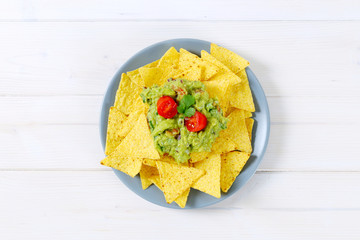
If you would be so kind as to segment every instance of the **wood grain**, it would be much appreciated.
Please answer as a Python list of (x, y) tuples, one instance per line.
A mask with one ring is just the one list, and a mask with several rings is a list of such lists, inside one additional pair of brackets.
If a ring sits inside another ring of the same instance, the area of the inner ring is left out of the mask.
[(261, 82), (267, 96), (310, 97), (357, 97), (360, 89), (360, 45), (360, 22), (283, 22), (261, 21), (257, 22), (225, 21), (206, 22), (178, 21), (166, 22), (128, 21), (126, 22), (65, 22), (0, 23), (0, 34), (2, 38), (0, 61), (2, 68), (0, 72), (0, 95), (80, 95), (104, 94), (110, 80), (120, 66), (130, 57), (142, 49), (154, 43), (168, 39), (189, 37), (203, 39), (220, 44), (242, 55), (250, 61), (250, 66)]
[(0, 19), (5, 20), (38, 21), (61, 20), (74, 21), (78, 20), (83, 21), (130, 20), (200, 20), (204, 21), (215, 20), (359, 20), (360, 5), (358, 1), (348, 0), (326, 0), (312, 1), (308, 0), (291, 2), (284, 0), (268, 1), (264, 0), (244, 1), (228, 0), (224, 1), (208, 0), (193, 1), (189, 0), (177, 1), (173, 1), (157, 0), (150, 1), (142, 0), (136, 1), (98, 0), (84, 1), (86, 0), (68, 1), (54, 1), (50, 4), (45, 4), (40, 0), (30, 0), (26, 1), (16, 0), (6, 2), (0, 2)]
[[(112, 172), (33, 172), (3, 172), (0, 176), (0, 209), (1, 213), (0, 224), (5, 231), (0, 232), (1, 239), (59, 239), (70, 238), (105, 239), (115, 236), (129, 236), (133, 239), (168, 239), (168, 232), (178, 232), (172, 238), (177, 239), (190, 238), (195, 235), (210, 239), (232, 239), (241, 237), (248, 239), (307, 239), (315, 237), (319, 239), (356, 239), (360, 233), (356, 219), (360, 211), (359, 207), (360, 195), (359, 189), (351, 183), (360, 181), (360, 173), (257, 173), (246, 186), (233, 197), (211, 208), (186, 211), (179, 211), (162, 208), (147, 202), (128, 190), (115, 176)], [(191, 219), (191, 223), (179, 231), (178, 219)]]

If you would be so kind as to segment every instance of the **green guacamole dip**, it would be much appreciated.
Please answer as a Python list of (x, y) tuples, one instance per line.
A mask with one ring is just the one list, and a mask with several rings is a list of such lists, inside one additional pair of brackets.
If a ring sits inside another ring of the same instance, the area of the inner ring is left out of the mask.
[[(147, 117), (151, 132), (156, 148), (161, 155), (166, 153), (174, 158), (176, 162), (181, 163), (187, 162), (190, 158), (190, 153), (195, 152), (210, 152), (215, 139), (219, 136), (219, 132), (227, 127), (228, 119), (224, 117), (222, 111), (216, 98), (209, 98), (209, 94), (205, 90), (204, 84), (198, 81), (190, 81), (182, 79), (170, 80), (162, 86), (155, 85), (150, 88), (145, 88), (140, 95), (145, 103), (149, 104), (149, 109)], [(184, 113), (177, 113), (173, 118), (169, 119), (160, 116), (157, 111), (157, 103), (160, 97), (165, 96), (171, 96), (178, 104), (185, 95), (190, 95), (195, 98), (195, 102), (192, 106), (195, 110), (200, 112), (206, 116), (207, 120), (207, 124), (205, 128), (198, 132), (190, 132), (184, 124), (185, 118)]]

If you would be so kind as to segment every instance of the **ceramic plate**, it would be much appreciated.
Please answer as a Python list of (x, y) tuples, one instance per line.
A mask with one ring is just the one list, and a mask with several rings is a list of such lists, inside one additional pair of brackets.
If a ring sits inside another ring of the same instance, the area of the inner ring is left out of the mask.
[[(212, 205), (225, 199), (237, 192), (254, 174), (264, 155), (268, 141), (270, 129), (270, 116), (266, 98), (261, 86), (254, 73), (247, 66), (246, 70), (248, 77), (254, 100), (256, 111), (253, 115), (254, 121), (252, 144), (253, 148), (253, 152), (250, 158), (240, 174), (235, 181), (228, 193), (223, 193), (219, 199), (194, 189), (191, 189), (185, 209), (200, 208)], [(194, 39), (173, 39), (154, 44), (140, 51), (123, 64), (111, 81), (103, 100), (100, 119), (100, 135), (103, 148), (105, 150), (108, 116), (109, 108), (113, 105), (117, 89), (121, 78), (121, 74), (135, 69), (154, 61), (158, 59), (172, 46), (178, 50), (183, 48), (195, 54), (200, 55), (201, 49), (210, 52), (210, 42)], [(139, 175), (133, 178), (119, 171), (114, 169), (114, 172), (123, 183), (131, 190), (144, 199), (160, 206), (171, 208), (179, 208), (174, 201), (171, 205), (166, 203), (163, 193), (154, 185), (145, 190), (142, 189)], [(237, 49), (230, 49), (236, 51)]]

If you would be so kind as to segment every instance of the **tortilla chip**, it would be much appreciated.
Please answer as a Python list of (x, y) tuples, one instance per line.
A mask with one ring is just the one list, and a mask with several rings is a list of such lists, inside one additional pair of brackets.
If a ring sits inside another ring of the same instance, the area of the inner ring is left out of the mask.
[(194, 166), (195, 168), (204, 170), (207, 173), (194, 183), (192, 187), (213, 196), (217, 198), (221, 198), (220, 185), (221, 160), (220, 154), (213, 153), (209, 153), (208, 159), (195, 163)]
[(223, 131), (225, 133), (226, 137), (229, 137), (235, 144), (235, 150), (239, 150), (244, 152), (251, 153), (252, 151), (251, 142), (249, 138), (248, 131), (245, 122), (244, 114), (243, 112), (239, 110), (234, 110), (228, 117), (229, 119), (228, 128)]
[(250, 141), (251, 143), (252, 137), (252, 132), (254, 121), (255, 120), (251, 118), (247, 118), (246, 117), (245, 122), (247, 128)]
[(248, 65), (249, 67), (249, 62), (237, 54), (225, 48), (215, 45), (217, 44), (211, 43), (210, 53), (213, 56), (222, 63), (233, 72), (237, 73), (242, 70), (244, 70)]
[[(166, 155), (162, 155), (164, 156), (160, 156), (160, 159), (146, 159), (146, 157), (143, 161), (143, 164), (154, 167), (156, 167), (156, 162), (159, 161), (170, 163), (177, 164), (179, 163), (176, 163), (173, 157)], [(185, 166), (189, 166), (189, 163), (185, 162), (186, 163), (182, 163), (179, 165)]]
[(238, 76), (242, 79), (242, 82), (232, 87), (230, 92), (229, 94), (230, 104), (235, 107), (241, 109), (248, 110), (246, 111), (254, 112), (255, 108), (251, 91), (248, 80), (247, 75), (245, 70), (241, 70), (237, 75)]
[(209, 80), (216, 80), (214, 79), (217, 75), (221, 75), (220, 79), (227, 79), (229, 82), (230, 86), (232, 86), (241, 82), (241, 81), (240, 77), (236, 75), (229, 69), (223, 64), (214, 57), (205, 51), (203, 49), (201, 52), (201, 58), (213, 64), (219, 68), (220, 69), (218, 73), (213, 77)]
[(167, 52), (163, 55), (159, 61), (158, 66), (160, 68), (169, 68), (173, 66), (173, 65), (178, 66), (179, 62), (179, 59), (180, 55), (177, 50), (173, 47), (171, 47), (171, 48), (167, 50)]
[[(236, 146), (234, 142), (231, 137), (228, 129), (224, 129), (226, 130), (222, 130), (219, 134), (219, 137), (217, 138), (216, 139), (212, 146), (212, 152), (220, 154), (232, 151), (236, 149)], [(228, 124), (229, 126), (229, 123)]]
[(250, 156), (250, 155), (251, 154), (242, 152), (235, 151), (233, 152), (226, 153), (222, 155), (221, 156), (221, 170), (220, 181), (221, 189), (223, 192), (227, 192), (229, 190), (236, 178), (239, 174), (243, 168)]
[[(183, 192), (178, 198), (174, 200), (181, 208), (183, 208), (187, 205), (186, 204), (190, 190), (190, 188), (189, 188)], [(158, 175), (148, 178), (154, 184), (162, 191), (160, 180), (160, 176)]]
[(144, 81), (140, 74), (139, 69), (136, 69), (132, 71), (126, 73), (128, 77), (129, 77), (131, 81), (137, 85), (142, 88), (142, 87), (146, 86), (145, 85)]
[(115, 148), (119, 145), (121, 141), (125, 136), (124, 136), (120, 134), (120, 130), (123, 126), (123, 125), (127, 118), (126, 115), (116, 108), (115, 107), (111, 107), (109, 111), (108, 121), (107, 134), (106, 141), (105, 154), (108, 155), (115, 150)]
[(126, 137), (123, 140), (115, 150), (113, 153), (122, 154), (143, 159), (144, 158), (159, 159), (160, 157), (154, 145), (153, 139), (150, 134), (150, 132), (145, 115), (146, 114), (142, 113), (139, 118), (136, 124)]
[(190, 188), (189, 188), (183, 192), (176, 200), (175, 198), (175, 201), (179, 207), (183, 208), (187, 205), (186, 204), (190, 190)]
[(156, 162), (160, 177), (161, 187), (164, 193), (167, 203), (171, 203), (177, 198), (185, 191), (190, 188), (192, 184), (202, 176), (204, 175), (204, 171), (199, 169), (181, 166), (164, 162), (159, 161), (157, 163)]
[(242, 109), (239, 109), (234, 107), (230, 107), (226, 110), (228, 111), (225, 113), (226, 118), (227, 117), (235, 110), (243, 111), (244, 117), (244, 118), (248, 118), (252, 117), (252, 112), (247, 111)]
[(140, 171), (141, 167), (142, 160), (143, 159), (124, 155), (124, 154), (119, 153), (121, 154), (115, 152), (116, 150), (114, 152), (100, 162), (102, 163), (100, 164), (110, 167), (114, 168), (127, 174), (132, 177), (136, 176)]
[(201, 79), (202, 69), (198, 67), (194, 67), (193, 69), (182, 71), (180, 68), (178, 73), (173, 75), (174, 76), (170, 76), (175, 79), (180, 78), (185, 79), (191, 81), (200, 81)]
[(155, 61), (143, 66), (143, 68), (148, 68), (157, 67), (160, 60), (159, 59)]
[(157, 67), (149, 68), (147, 68), (143, 67), (139, 69), (139, 72), (144, 82), (144, 84), (146, 87), (150, 87), (156, 84), (160, 86), (164, 84), (164, 82), (161, 82), (162, 77), (163, 75), (163, 71), (162, 69)]
[(190, 163), (194, 163), (207, 159), (207, 158), (210, 153), (211, 152), (194, 152), (190, 154), (191, 159), (189, 161)]
[(179, 67), (180, 68), (182, 72), (190, 72), (194, 71), (196, 72), (200, 71), (200, 76), (199, 80), (207, 80), (211, 78), (213, 76), (219, 71), (218, 67), (208, 62), (207, 62), (200, 58), (196, 55), (187, 51), (187, 50), (181, 48), (180, 50)]
[(227, 87), (228, 89), (229, 84), (228, 80), (224, 78), (225, 79), (219, 79), (208, 81), (204, 81), (203, 84), (205, 85), (206, 89), (206, 90), (209, 94), (210, 98), (217, 98), (219, 101), (220, 106), (224, 113), (225, 112), (226, 112), (229, 105), (229, 103), (228, 99), (226, 95)]
[(142, 101), (140, 94), (142, 90), (143, 89), (131, 81), (129, 77), (125, 74), (123, 72), (121, 79), (119, 86), (119, 87), (116, 94), (114, 106), (120, 110), (125, 114), (128, 115), (132, 112), (136, 111), (145, 107), (145, 105)]
[(142, 187), (144, 190), (148, 188), (152, 183), (152, 181), (148, 178), (151, 178), (153, 176), (159, 175), (159, 174), (156, 167), (152, 167), (142, 164), (142, 166), (140, 172), (140, 177), (142, 185)]

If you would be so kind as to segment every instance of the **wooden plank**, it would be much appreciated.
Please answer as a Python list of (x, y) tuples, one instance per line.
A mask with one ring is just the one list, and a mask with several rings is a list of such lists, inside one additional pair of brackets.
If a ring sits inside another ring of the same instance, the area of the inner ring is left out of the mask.
[(42, 21), (53, 20), (137, 20), (176, 20), (180, 19), (187, 20), (356, 20), (360, 19), (359, 15), (360, 5), (358, 1), (346, 0), (342, 1), (336, 0), (303, 1), (289, 2), (285, 0), (268, 1), (264, 0), (246, 1), (227, 0), (219, 2), (215, 0), (206, 1), (206, 0), (195, 1), (187, 0), (172, 2), (172, 4), (163, 0), (158, 0), (148, 1), (144, 0), (136, 1), (123, 1), (109, 0), (101, 1), (97, 0), (87, 1), (83, 0), (73, 1), (52, 1), (52, 4), (45, 4), (40, 0), (23, 1), (19, 0), (5, 1), (0, 3), (0, 15), (2, 20)]
[(251, 67), (258, 77), (265, 91), (268, 96), (334, 97), (357, 96), (360, 91), (358, 45), (360, 41), (360, 22), (306, 22), (264, 22), (216, 21), (211, 23), (199, 21), (173, 21), (169, 22), (151, 21), (129, 22), (72, 22), (0, 23), (0, 34), (2, 38), (0, 61), (2, 68), (0, 72), (0, 95), (82, 95), (104, 94), (110, 80), (120, 66), (131, 56), (148, 45), (171, 38), (191, 37), (208, 40), (220, 44), (241, 54), (251, 62)]
[[(100, 165), (99, 162), (104, 156), (102, 149), (97, 125), (28, 125), (0, 126), (0, 150), (1, 154), (0, 169), (54, 169), (58, 168), (67, 169), (109, 169)], [(259, 170), (284, 171), (360, 171), (360, 161), (355, 157), (358, 152), (358, 142), (349, 136), (360, 130), (358, 125), (316, 124), (296, 124), (292, 125), (286, 124), (272, 125), (269, 145), (264, 159)]]
[[(0, 224), (5, 231), (0, 231), (0, 238), (5, 239), (62, 239), (69, 238), (104, 239), (121, 236), (122, 239), (169, 239), (169, 232), (174, 232), (172, 239), (191, 238), (195, 233), (207, 239), (329, 239), (358, 239), (360, 232), (357, 221), (360, 210), (360, 192), (355, 183), (360, 181), (360, 173), (257, 173), (244, 188), (233, 197), (221, 203), (209, 208), (186, 211), (174, 211), (154, 205), (140, 198), (129, 190), (110, 172), (55, 172), (1, 172), (0, 177), (0, 209), (1, 213)], [(193, 220), (186, 227), (179, 229), (179, 224), (189, 219)]]

